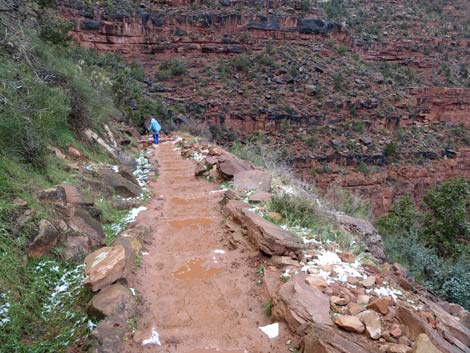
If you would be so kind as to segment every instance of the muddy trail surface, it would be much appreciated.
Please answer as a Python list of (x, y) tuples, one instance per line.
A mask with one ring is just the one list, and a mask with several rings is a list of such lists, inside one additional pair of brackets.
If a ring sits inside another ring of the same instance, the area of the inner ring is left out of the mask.
[[(262, 286), (257, 285), (256, 270), (262, 260), (258, 251), (240, 246), (235, 249), (229, 244), (224, 226), (224, 220), (219, 203), (224, 194), (218, 190), (218, 185), (194, 177), (194, 162), (182, 158), (172, 142), (166, 142), (155, 148), (155, 158), (159, 164), (159, 178), (150, 185), (153, 197), (147, 206), (148, 210), (140, 214), (137, 222), (152, 227), (152, 243), (146, 248), (141, 265), (129, 280), (129, 285), (137, 290), (143, 302), (137, 323), (138, 330), (127, 346), (127, 353), (143, 352), (220, 353), (265, 353), (288, 352), (287, 342), (290, 338), (286, 327), (280, 323), (278, 337), (271, 339), (258, 328), (272, 323), (265, 312)], [(142, 345), (142, 341), (153, 344)]]

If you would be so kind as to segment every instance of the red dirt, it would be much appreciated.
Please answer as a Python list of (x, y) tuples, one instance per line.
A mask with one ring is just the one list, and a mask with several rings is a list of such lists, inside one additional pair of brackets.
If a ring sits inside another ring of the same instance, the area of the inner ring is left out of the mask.
[[(272, 323), (265, 313), (262, 287), (256, 284), (256, 269), (262, 260), (258, 252), (251, 249), (230, 247), (223, 225), (224, 219), (220, 212), (219, 202), (223, 194), (217, 191), (217, 185), (194, 178), (194, 162), (183, 159), (171, 143), (165, 143), (156, 148), (155, 156), (160, 164), (158, 181), (149, 184), (154, 195), (148, 206), (148, 211), (141, 213), (136, 222), (152, 226), (153, 232), (153, 242), (146, 250), (149, 254), (143, 257), (143, 264), (129, 280), (129, 285), (137, 290), (144, 302), (138, 321), (138, 330), (158, 330), (161, 346), (142, 346), (140, 342), (128, 342), (127, 353), (141, 352), (218, 353), (260, 352), (288, 352), (286, 342), (290, 338), (286, 326), (280, 322), (280, 335), (274, 339), (269, 339), (258, 327)], [(213, 250), (225, 250), (222, 254)]]

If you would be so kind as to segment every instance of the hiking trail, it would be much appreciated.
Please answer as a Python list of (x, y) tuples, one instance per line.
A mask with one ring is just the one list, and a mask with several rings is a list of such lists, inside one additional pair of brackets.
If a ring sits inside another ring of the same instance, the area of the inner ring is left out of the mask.
[[(141, 265), (129, 279), (129, 286), (136, 289), (143, 302), (137, 325), (138, 329), (133, 341), (127, 342), (126, 353), (149, 352), (209, 353), (241, 353), (288, 352), (286, 342), (291, 338), (283, 323), (279, 323), (279, 336), (271, 339), (258, 328), (272, 323), (265, 313), (262, 286), (257, 285), (256, 270), (261, 261), (260, 252), (241, 247), (233, 249), (225, 235), (224, 220), (219, 203), (223, 196), (217, 185), (194, 176), (194, 161), (182, 159), (178, 150), (171, 141), (156, 146), (153, 158), (159, 162), (159, 177), (148, 184), (153, 198), (147, 203), (148, 210), (139, 215), (137, 223), (152, 227), (152, 243), (146, 248)], [(149, 339), (153, 333), (154, 342), (162, 344), (142, 345), (142, 340)]]

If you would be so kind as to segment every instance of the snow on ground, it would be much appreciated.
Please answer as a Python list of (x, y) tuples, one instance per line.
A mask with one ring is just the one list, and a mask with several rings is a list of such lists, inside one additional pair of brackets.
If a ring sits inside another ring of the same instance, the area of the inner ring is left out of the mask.
[(272, 324), (260, 327), (258, 328), (264, 333), (271, 339), (278, 337), (279, 333), (279, 323), (274, 323)]
[(53, 260), (42, 260), (36, 266), (34, 270), (38, 278), (45, 282), (45, 287), (49, 289), (49, 293), (45, 296), (46, 298), (42, 305), (42, 316), (45, 321), (51, 318), (58, 319), (68, 323), (57, 338), (57, 342), (61, 342), (64, 346), (68, 346), (72, 342), (80, 339), (80, 334), (85, 326), (91, 331), (96, 325), (88, 317), (86, 313), (75, 308), (76, 303), (76, 299), (81, 293), (84, 290), (82, 284), (84, 277), (83, 269), (84, 265), (65, 267), (61, 262)]
[(146, 346), (147, 345), (156, 345), (160, 346), (161, 344), (157, 330), (154, 328), (152, 328), (151, 336), (147, 339), (142, 342), (142, 345)]
[(8, 314), (9, 314), (9, 310), (10, 306), (8, 294), (6, 293), (0, 293), (0, 302), (4, 303), (0, 305), (0, 327), (2, 327), (10, 322), (11, 320)]

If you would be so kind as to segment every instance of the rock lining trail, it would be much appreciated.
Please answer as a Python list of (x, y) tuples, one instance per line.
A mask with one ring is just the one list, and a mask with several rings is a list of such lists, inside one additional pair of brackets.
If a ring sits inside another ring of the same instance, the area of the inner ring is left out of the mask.
[[(172, 142), (165, 142), (156, 147), (153, 159), (159, 162), (159, 177), (148, 185), (153, 195), (147, 206), (148, 210), (139, 215), (137, 223), (152, 227), (152, 243), (146, 247), (141, 266), (129, 277), (129, 286), (136, 289), (143, 302), (137, 322), (138, 330), (125, 349), (127, 353), (150, 352), (209, 353), (214, 352), (225, 353), (288, 352), (286, 342), (291, 338), (285, 325), (279, 323), (279, 337), (271, 339), (258, 328), (273, 323), (265, 314), (262, 286), (258, 285), (256, 271), (262, 260), (260, 253), (252, 248), (240, 246), (235, 249), (229, 244), (224, 227), (224, 217), (221, 213), (219, 203), (224, 193), (217, 190), (218, 185), (194, 177), (195, 163), (191, 160), (184, 160)], [(142, 342), (151, 338), (153, 332), (154, 339), (157, 331), (159, 344), (142, 346)]]

